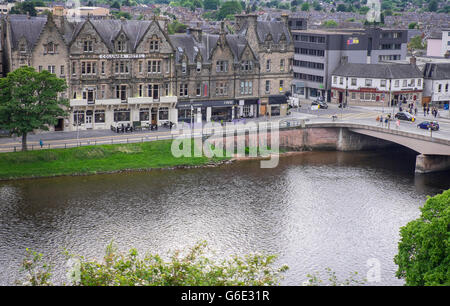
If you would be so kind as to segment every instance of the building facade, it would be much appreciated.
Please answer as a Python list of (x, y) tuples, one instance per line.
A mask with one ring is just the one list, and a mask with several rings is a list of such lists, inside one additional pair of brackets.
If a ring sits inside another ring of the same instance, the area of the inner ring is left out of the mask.
[(259, 22), (256, 15), (241, 15), (236, 17), (240, 22), (234, 34), (226, 33), (223, 24), (219, 35), (205, 34), (199, 29), (189, 29), (186, 34), (167, 35), (167, 20), (155, 17), (151, 20), (106, 20), (87, 18), (80, 21), (69, 21), (63, 16), (52, 15), (35, 17), (11, 15), (2, 18), (2, 30), (6, 31), (3, 48), (7, 72), (23, 66), (31, 66), (40, 71), (45, 69), (67, 80), (68, 90), (62, 95), (70, 100), (69, 117), (60, 119), (54, 130), (95, 129), (106, 129), (118, 125), (160, 125), (166, 122), (191, 121), (228, 121), (238, 118), (284, 115), (287, 110), (287, 97), (292, 81), (293, 44), (286, 18), (278, 22)]
[(448, 109), (450, 101), (450, 63), (427, 63), (424, 68), (423, 73), (424, 81), (425, 85), (424, 94), (424, 103), (429, 103), (434, 106)]
[(413, 104), (418, 107), (422, 104), (422, 96), (424, 85), (423, 77), (421, 72), (415, 64), (361, 64), (347, 63), (343, 62), (332, 74), (332, 80), (331, 99), (332, 103), (346, 103), (350, 105), (369, 105), (389, 107), (401, 103)]
[[(369, 28), (357, 30), (353, 29), (349, 30), (310, 30), (306, 29), (303, 21), (303, 29), (299, 29), (293, 26), (291, 28), (295, 48), (294, 63), (294, 94), (301, 98), (315, 98), (321, 96), (325, 97), (329, 102), (331, 99), (331, 74), (339, 65), (342, 58), (346, 58), (348, 62), (353, 63), (368, 64), (376, 64), (380, 62), (391, 60), (405, 60), (407, 51), (407, 30), (390, 30), (378, 28)], [(296, 24), (293, 19), (291, 25)]]

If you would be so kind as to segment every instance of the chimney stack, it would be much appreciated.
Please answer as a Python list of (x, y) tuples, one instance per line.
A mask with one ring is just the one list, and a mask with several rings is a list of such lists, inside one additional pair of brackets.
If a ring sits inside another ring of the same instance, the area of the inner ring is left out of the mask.
[(417, 60), (415, 56), (411, 56), (410, 60), (410, 64), (412, 65), (416, 65), (417, 64)]

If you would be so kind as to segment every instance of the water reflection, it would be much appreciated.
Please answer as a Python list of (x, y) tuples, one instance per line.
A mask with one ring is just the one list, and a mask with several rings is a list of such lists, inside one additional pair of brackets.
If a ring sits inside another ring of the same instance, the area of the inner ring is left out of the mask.
[(94, 258), (101, 256), (107, 243), (113, 239), (122, 251), (134, 246), (141, 250), (164, 253), (171, 250), (193, 245), (197, 241), (206, 239), (219, 256), (260, 251), (279, 254), (281, 262), (291, 266), (284, 283), (292, 285), (300, 284), (308, 273), (329, 267), (345, 278), (351, 271), (367, 272), (366, 261), (371, 258), (380, 259), (382, 271), (382, 284), (403, 284), (394, 277), (395, 268), (392, 259), (396, 252), (399, 228), (420, 214), (419, 209), (428, 195), (433, 195), (450, 187), (450, 175), (446, 173), (417, 176), (413, 175), (414, 157), (403, 152), (375, 153), (312, 152), (283, 158), (276, 169), (259, 169), (259, 161), (247, 161), (217, 168), (131, 173), (82, 177), (69, 177), (0, 183), (0, 284), (12, 284), (18, 277), (18, 267), (26, 247), (48, 254), (57, 265), (56, 279), (62, 281), (64, 276), (64, 261), (60, 247), (65, 247), (75, 253)]

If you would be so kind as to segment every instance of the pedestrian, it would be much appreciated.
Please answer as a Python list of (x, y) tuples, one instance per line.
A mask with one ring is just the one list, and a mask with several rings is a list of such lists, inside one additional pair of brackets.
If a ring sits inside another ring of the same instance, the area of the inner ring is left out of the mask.
[(40, 139), (39, 143), (41, 148), (42, 148), (44, 144), (42, 139)]
[(416, 106), (414, 109), (414, 113), (416, 117), (417, 116), (418, 110)]
[(380, 115), (380, 123), (383, 128), (383, 117), (384, 116)]
[(388, 124), (389, 120), (386, 116), (385, 121), (385, 126), (388, 127)]
[(426, 115), (426, 106), (425, 105), (423, 106), (424, 118)]
[(427, 115), (428, 115), (430, 111), (430, 107), (428, 105), (427, 107)]
[(398, 130), (400, 125), (400, 121), (398, 118), (396, 124), (397, 128)]

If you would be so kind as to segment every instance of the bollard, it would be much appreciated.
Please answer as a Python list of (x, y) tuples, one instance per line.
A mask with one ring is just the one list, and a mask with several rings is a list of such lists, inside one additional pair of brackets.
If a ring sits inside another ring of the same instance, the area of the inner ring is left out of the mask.
[(14, 152), (16, 152), (16, 146), (14, 146)]

